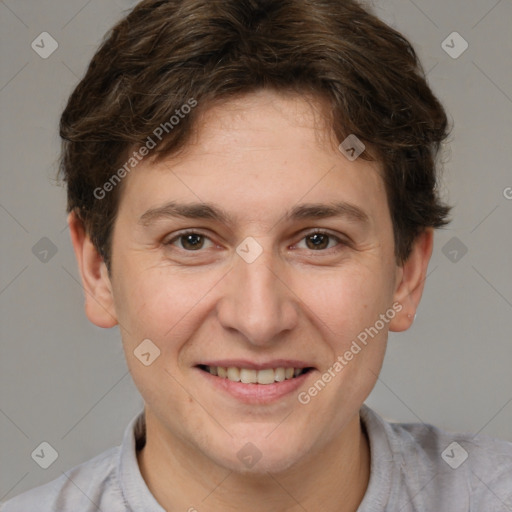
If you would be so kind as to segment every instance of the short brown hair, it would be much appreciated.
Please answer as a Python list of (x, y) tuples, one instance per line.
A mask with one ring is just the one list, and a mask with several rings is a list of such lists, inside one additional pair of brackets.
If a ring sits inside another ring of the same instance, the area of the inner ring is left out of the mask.
[[(85, 75), (71, 95), (60, 121), (60, 134), (63, 139), (60, 170), (67, 185), (68, 197), (67, 210), (76, 212), (110, 272), (111, 264), (111, 238), (122, 186), (113, 187), (107, 196), (98, 200), (94, 191), (105, 184), (130, 156), (130, 151), (145, 144), (156, 128), (167, 122), (168, 129), (151, 154), (157, 162), (185, 145), (197, 122), (199, 112), (219, 100), (225, 100), (263, 88), (316, 96), (331, 106), (333, 131), (340, 142), (353, 133), (370, 148), (360, 157), (381, 162), (395, 238), (395, 252), (398, 263), (406, 260), (416, 237), (427, 227), (440, 227), (448, 223), (449, 207), (441, 203), (437, 190), (438, 170), (437, 156), (442, 142), (448, 135), (445, 111), (428, 86), (423, 69), (411, 44), (399, 33), (384, 23), (354, 0), (143, 0), (111, 30), (94, 56)], [(169, 119), (193, 97), (200, 108), (192, 110), (170, 129)]]

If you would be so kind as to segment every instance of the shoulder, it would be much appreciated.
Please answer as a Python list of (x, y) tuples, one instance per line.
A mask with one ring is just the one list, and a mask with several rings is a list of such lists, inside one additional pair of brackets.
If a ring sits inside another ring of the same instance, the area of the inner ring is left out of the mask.
[(117, 466), (120, 446), (110, 449), (83, 463), (65, 472), (55, 480), (25, 492), (0, 505), (0, 512), (26, 512), (36, 510), (43, 512), (95, 512), (99, 509), (111, 512), (125, 512), (125, 508), (119, 505), (123, 503), (120, 487), (117, 481)]
[(512, 508), (512, 443), (482, 435), (477, 435), (466, 433), (451, 433), (431, 425), (417, 424), (391, 424), (397, 439), (403, 440), (406, 449), (405, 458), (408, 466), (418, 461), (437, 473), (434, 480), (444, 494), (467, 498), (470, 505), (474, 507), (483, 507), (487, 510), (506, 510), (505, 504)]
[(393, 423), (385, 421), (373, 411), (365, 406), (361, 411), (361, 418), (367, 429), (370, 441), (371, 452), (378, 460), (372, 461), (372, 471), (382, 471), (384, 464), (392, 475), (387, 483), (389, 492), (388, 499), (404, 507), (404, 511), (427, 510), (434, 510), (433, 506), (442, 506), (453, 511), (464, 510), (485, 510), (490, 512), (512, 510), (512, 443), (482, 435), (477, 435), (466, 433), (452, 433), (429, 424), (417, 423)]

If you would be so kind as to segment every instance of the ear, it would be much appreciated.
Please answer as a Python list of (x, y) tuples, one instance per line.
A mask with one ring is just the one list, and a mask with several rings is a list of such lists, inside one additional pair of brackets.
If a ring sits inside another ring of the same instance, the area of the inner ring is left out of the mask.
[(71, 212), (68, 216), (68, 224), (70, 229), (71, 239), (78, 265), (85, 294), (85, 308), (87, 317), (91, 322), (100, 327), (109, 328), (118, 324), (115, 312), (113, 296), (111, 283), (105, 263), (86, 233), (82, 222), (78, 217), (75, 212)]
[(433, 246), (433, 228), (426, 228), (415, 240), (412, 247), (411, 253), (408, 258), (402, 266), (398, 267), (397, 280), (394, 296), (394, 301), (401, 304), (402, 308), (391, 321), (389, 328), (392, 331), (398, 332), (407, 330), (412, 324), (423, 292), (427, 269), (431, 257)]

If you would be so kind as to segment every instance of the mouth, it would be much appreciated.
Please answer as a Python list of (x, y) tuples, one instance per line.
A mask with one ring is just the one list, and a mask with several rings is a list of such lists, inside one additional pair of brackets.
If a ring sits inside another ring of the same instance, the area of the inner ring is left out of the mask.
[(310, 377), (314, 372), (316, 368), (306, 366), (299, 362), (287, 361), (278, 361), (261, 365), (257, 365), (244, 361), (224, 361), (196, 365), (195, 367), (204, 380), (200, 379), (203, 383), (240, 403), (255, 405), (268, 405), (286, 397), (292, 396)]
[(202, 365), (198, 365), (198, 368), (205, 372), (222, 379), (226, 379), (232, 382), (240, 382), (244, 384), (250, 384), (269, 385), (294, 379), (313, 370), (313, 367), (303, 367), (299, 368), (291, 367), (283, 367), (259, 369), (230, 366), (231, 367)]

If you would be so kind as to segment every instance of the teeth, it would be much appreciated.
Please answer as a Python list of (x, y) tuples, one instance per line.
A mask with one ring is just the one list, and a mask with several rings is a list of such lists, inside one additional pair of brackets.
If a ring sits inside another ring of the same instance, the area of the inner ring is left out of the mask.
[(227, 378), (232, 381), (237, 382), (241, 381), (240, 375), (240, 371), (238, 368), (234, 367), (229, 367), (227, 370)]
[(280, 382), (299, 376), (304, 372), (304, 368), (285, 368), (281, 367), (274, 369), (270, 368), (268, 369), (260, 370), (232, 367), (227, 368), (223, 367), (211, 367), (207, 366), (206, 369), (210, 374), (236, 382), (241, 382), (247, 384), (271, 384), (275, 382)]
[(258, 372), (256, 370), (246, 369), (240, 369), (240, 379), (242, 383), (248, 384), (253, 383), (257, 383), (258, 380), (257, 377)]
[(284, 368), (278, 368), (274, 370), (275, 376), (275, 381), (280, 382), (284, 381), (285, 379), (285, 373), (286, 373)]
[(273, 369), (265, 369), (257, 372), (257, 383), (260, 384), (271, 384), (275, 382), (275, 373)]

